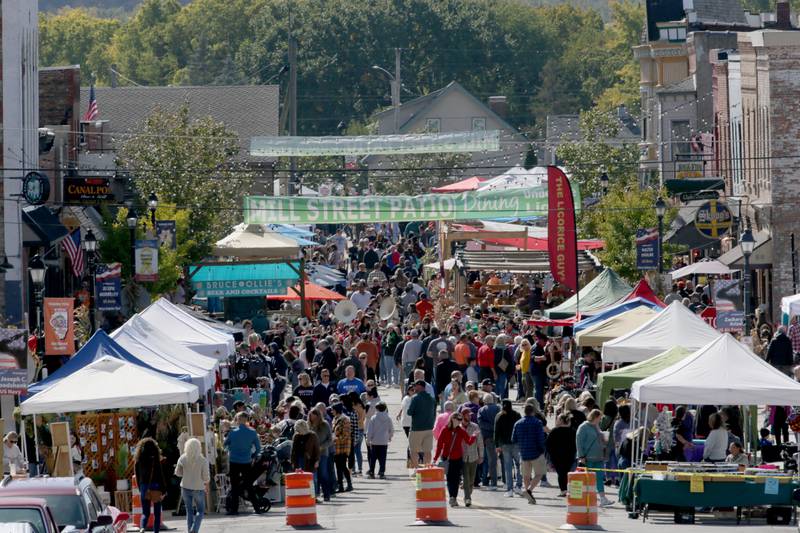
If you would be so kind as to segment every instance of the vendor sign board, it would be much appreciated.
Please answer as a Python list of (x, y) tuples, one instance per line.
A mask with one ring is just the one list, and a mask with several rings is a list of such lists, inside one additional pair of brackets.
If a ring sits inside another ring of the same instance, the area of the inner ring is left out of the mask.
[(50, 355), (72, 355), (75, 350), (74, 339), (73, 298), (44, 298), (44, 320), (45, 354)]
[(744, 328), (744, 314), (742, 298), (741, 280), (718, 280), (714, 282), (714, 298), (717, 314), (715, 324), (716, 329), (723, 332), (742, 332)]
[(636, 261), (638, 270), (657, 270), (659, 264), (660, 250), (658, 243), (659, 236), (657, 228), (638, 228), (635, 239), (636, 245)]
[(12, 329), (1, 328), (0, 333), (0, 394), (8, 395), (15, 394), (26, 394), (28, 381), (27, 363), (28, 343), (28, 330)]
[(289, 288), (297, 283), (297, 279), (257, 279), (253, 280), (224, 280), (192, 281), (192, 288), (197, 292), (196, 296), (201, 298), (212, 297), (242, 297), (261, 296), (285, 294)]
[[(247, 196), (244, 201), (244, 223), (249, 224), (270, 224), (279, 223), (302, 224), (332, 224), (459, 220), (465, 220), (546, 216), (548, 212), (548, 186), (546, 183), (535, 187), (502, 190), (472, 191), (456, 194), (428, 194), (413, 196), (338, 196), (316, 197), (282, 196)], [(572, 187), (575, 208), (581, 205), (578, 187)]]

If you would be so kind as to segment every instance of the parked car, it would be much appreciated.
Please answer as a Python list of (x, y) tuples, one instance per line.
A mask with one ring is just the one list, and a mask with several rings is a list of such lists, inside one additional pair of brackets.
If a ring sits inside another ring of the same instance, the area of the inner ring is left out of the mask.
[(91, 479), (83, 478), (76, 480), (71, 477), (37, 477), (22, 479), (13, 479), (8, 476), (0, 482), (0, 499), (11, 497), (26, 497), (41, 498), (45, 500), (61, 530), (67, 526), (73, 526), (79, 533), (126, 533), (127, 529), (128, 513), (120, 512), (117, 508), (103, 504)]
[(59, 527), (47, 503), (43, 498), (21, 497), (2, 497), (0, 501), (0, 533), (61, 533)]

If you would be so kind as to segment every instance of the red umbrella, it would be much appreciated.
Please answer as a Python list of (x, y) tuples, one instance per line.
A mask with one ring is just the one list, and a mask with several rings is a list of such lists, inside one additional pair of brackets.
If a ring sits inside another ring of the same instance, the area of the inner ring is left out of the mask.
[[(305, 300), (343, 300), (346, 298), (340, 294), (310, 282), (305, 281)], [(266, 299), (283, 301), (288, 300), (300, 300), (299, 290), (300, 290), (299, 284), (287, 290), (286, 294), (278, 295), (268, 295)]]

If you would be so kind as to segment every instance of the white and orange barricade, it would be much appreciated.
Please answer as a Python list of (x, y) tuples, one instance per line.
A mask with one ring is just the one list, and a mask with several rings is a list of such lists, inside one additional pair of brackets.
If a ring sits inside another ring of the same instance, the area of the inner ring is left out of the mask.
[(313, 526), (317, 525), (316, 501), (313, 479), (313, 474), (298, 470), (297, 472), (285, 474), (286, 498), (285, 506), (286, 510), (286, 524), (290, 526)]
[(596, 487), (596, 474), (580, 469), (568, 474), (567, 516), (566, 523), (558, 529), (567, 530), (577, 529), (596, 530), (601, 529), (598, 524), (598, 495)]
[(429, 466), (416, 469), (416, 517), (417, 521), (428, 522), (447, 522), (447, 498), (445, 476), (445, 472), (443, 468), (434, 466)]

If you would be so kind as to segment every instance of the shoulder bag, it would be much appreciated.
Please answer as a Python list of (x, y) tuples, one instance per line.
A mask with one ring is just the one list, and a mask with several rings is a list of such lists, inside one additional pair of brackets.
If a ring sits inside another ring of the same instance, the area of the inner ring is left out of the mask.
[[(162, 490), (149, 488), (145, 493), (145, 499), (153, 503), (160, 502), (164, 499), (164, 493)], [(153, 484), (153, 479), (155, 467), (155, 462), (154, 462), (151, 469), (151, 473), (150, 478), (148, 481), (148, 487), (151, 487)]]

